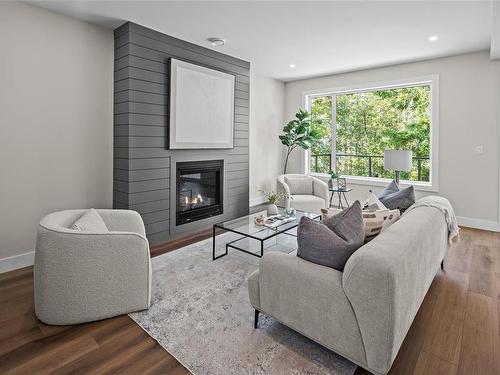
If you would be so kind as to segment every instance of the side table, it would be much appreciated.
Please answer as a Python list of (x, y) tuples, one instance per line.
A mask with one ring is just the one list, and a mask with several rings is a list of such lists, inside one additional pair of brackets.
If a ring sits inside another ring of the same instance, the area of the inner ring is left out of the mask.
[[(349, 204), (347, 199), (346, 194), (347, 193), (353, 190), (352, 188), (345, 188), (344, 188), (333, 187), (328, 189), (331, 193), (331, 195), (329, 205), (332, 206), (332, 202), (334, 194), (337, 194), (338, 198), (338, 206), (336, 206), (340, 209), (343, 209), (349, 207)], [(344, 200), (346, 205), (344, 208), (343, 199)]]

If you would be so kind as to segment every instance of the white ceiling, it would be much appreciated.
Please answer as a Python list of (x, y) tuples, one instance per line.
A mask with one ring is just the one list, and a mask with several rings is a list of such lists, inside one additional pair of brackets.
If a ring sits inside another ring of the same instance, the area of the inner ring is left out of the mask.
[[(492, 38), (492, 30), (498, 30), (493, 25), (492, 1), (325, 1), (321, 2), (309, 1), (228, 1), (224, 2), (200, 1), (31, 1), (30, 3), (77, 18), (114, 28), (127, 20), (197, 44), (250, 61), (254, 70), (261, 74), (284, 80), (289, 80), (425, 59), (489, 49)], [(213, 47), (205, 40), (209, 37), (222, 37), (228, 41), (224, 47)], [(430, 35), (437, 35), (440, 39), (433, 43), (427, 41)], [(297, 64), (295, 69), (290, 69), (289, 64)]]

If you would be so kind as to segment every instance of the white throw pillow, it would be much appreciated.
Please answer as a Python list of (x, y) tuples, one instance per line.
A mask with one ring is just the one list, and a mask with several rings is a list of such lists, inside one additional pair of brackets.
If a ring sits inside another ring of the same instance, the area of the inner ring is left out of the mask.
[(385, 218), (384, 220), (384, 224), (381, 231), (383, 232), (385, 230), (390, 226), (400, 219), (401, 214), (400, 213), (399, 209), (395, 209), (393, 210), (389, 210), (388, 214)]
[(387, 208), (378, 198), (374, 193), (370, 192), (362, 206), (363, 210), (368, 208), (378, 210), (387, 210)]
[(323, 208), (321, 209), (322, 215), (322, 220), (333, 216), (341, 212), (343, 210), (336, 208), (329, 208), (327, 209)]
[(101, 216), (99, 214), (95, 209), (92, 208), (87, 211), (72, 225), (71, 229), (81, 231), (91, 232), (98, 233), (105, 233), (109, 231)]
[[(397, 209), (393, 210), (385, 209), (380, 210), (362, 210), (364, 228), (365, 232), (365, 243), (371, 240), (386, 229), (400, 218), (400, 211)], [(330, 208), (326, 209), (321, 209), (322, 215), (322, 220), (324, 220), (339, 213), (342, 210), (335, 208)]]
[(285, 176), (285, 183), (289, 186), (291, 195), (313, 195), (313, 179), (307, 176), (301, 177), (295, 177)]
[(363, 220), (365, 235), (365, 243), (370, 241), (378, 235), (382, 230), (384, 223), (384, 218), (389, 214), (389, 210), (376, 210), (365, 211), (367, 210), (362, 211)]

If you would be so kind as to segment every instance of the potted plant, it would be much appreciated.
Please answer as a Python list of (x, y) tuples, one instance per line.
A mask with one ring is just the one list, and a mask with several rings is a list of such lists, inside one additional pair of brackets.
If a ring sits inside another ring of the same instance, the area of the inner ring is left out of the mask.
[(319, 140), (319, 136), (315, 130), (311, 127), (311, 115), (305, 110), (299, 109), (295, 116), (295, 119), (288, 122), (283, 129), (284, 134), (280, 135), (279, 138), (284, 146), (288, 147), (287, 148), (283, 174), (286, 174), (289, 157), (292, 151), (298, 146), (305, 150), (309, 149)]
[(289, 194), (285, 191), (276, 192), (271, 190), (272, 191), (265, 191), (261, 190), (266, 198), (268, 202), (267, 211), (267, 216), (276, 215), (278, 214), (278, 209), (276, 204), (279, 200), (286, 199), (290, 198)]
[(338, 174), (335, 172), (337, 171), (330, 170), (329, 172), (330, 178), (328, 182), (328, 184), (329, 188), (333, 188), (333, 182), (336, 178), (337, 180)]

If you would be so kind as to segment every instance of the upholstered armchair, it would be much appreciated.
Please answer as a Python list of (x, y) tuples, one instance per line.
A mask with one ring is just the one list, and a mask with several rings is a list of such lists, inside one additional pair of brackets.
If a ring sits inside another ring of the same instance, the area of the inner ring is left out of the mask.
[(286, 192), (290, 195), (290, 199), (285, 199), (285, 206), (294, 208), (302, 211), (321, 214), (321, 209), (329, 207), (329, 192), (328, 185), (319, 179), (308, 175), (300, 174), (286, 174), (278, 176), (278, 181)]
[(87, 210), (69, 210), (50, 214), (44, 217), (39, 224), (35, 256), (34, 275), (35, 313), (42, 322), (54, 325), (66, 325), (94, 321), (149, 308), (151, 304), (151, 266), (149, 248), (142, 219), (137, 212), (125, 210), (97, 210), (110, 232), (100, 233), (70, 229), (74, 223)]

